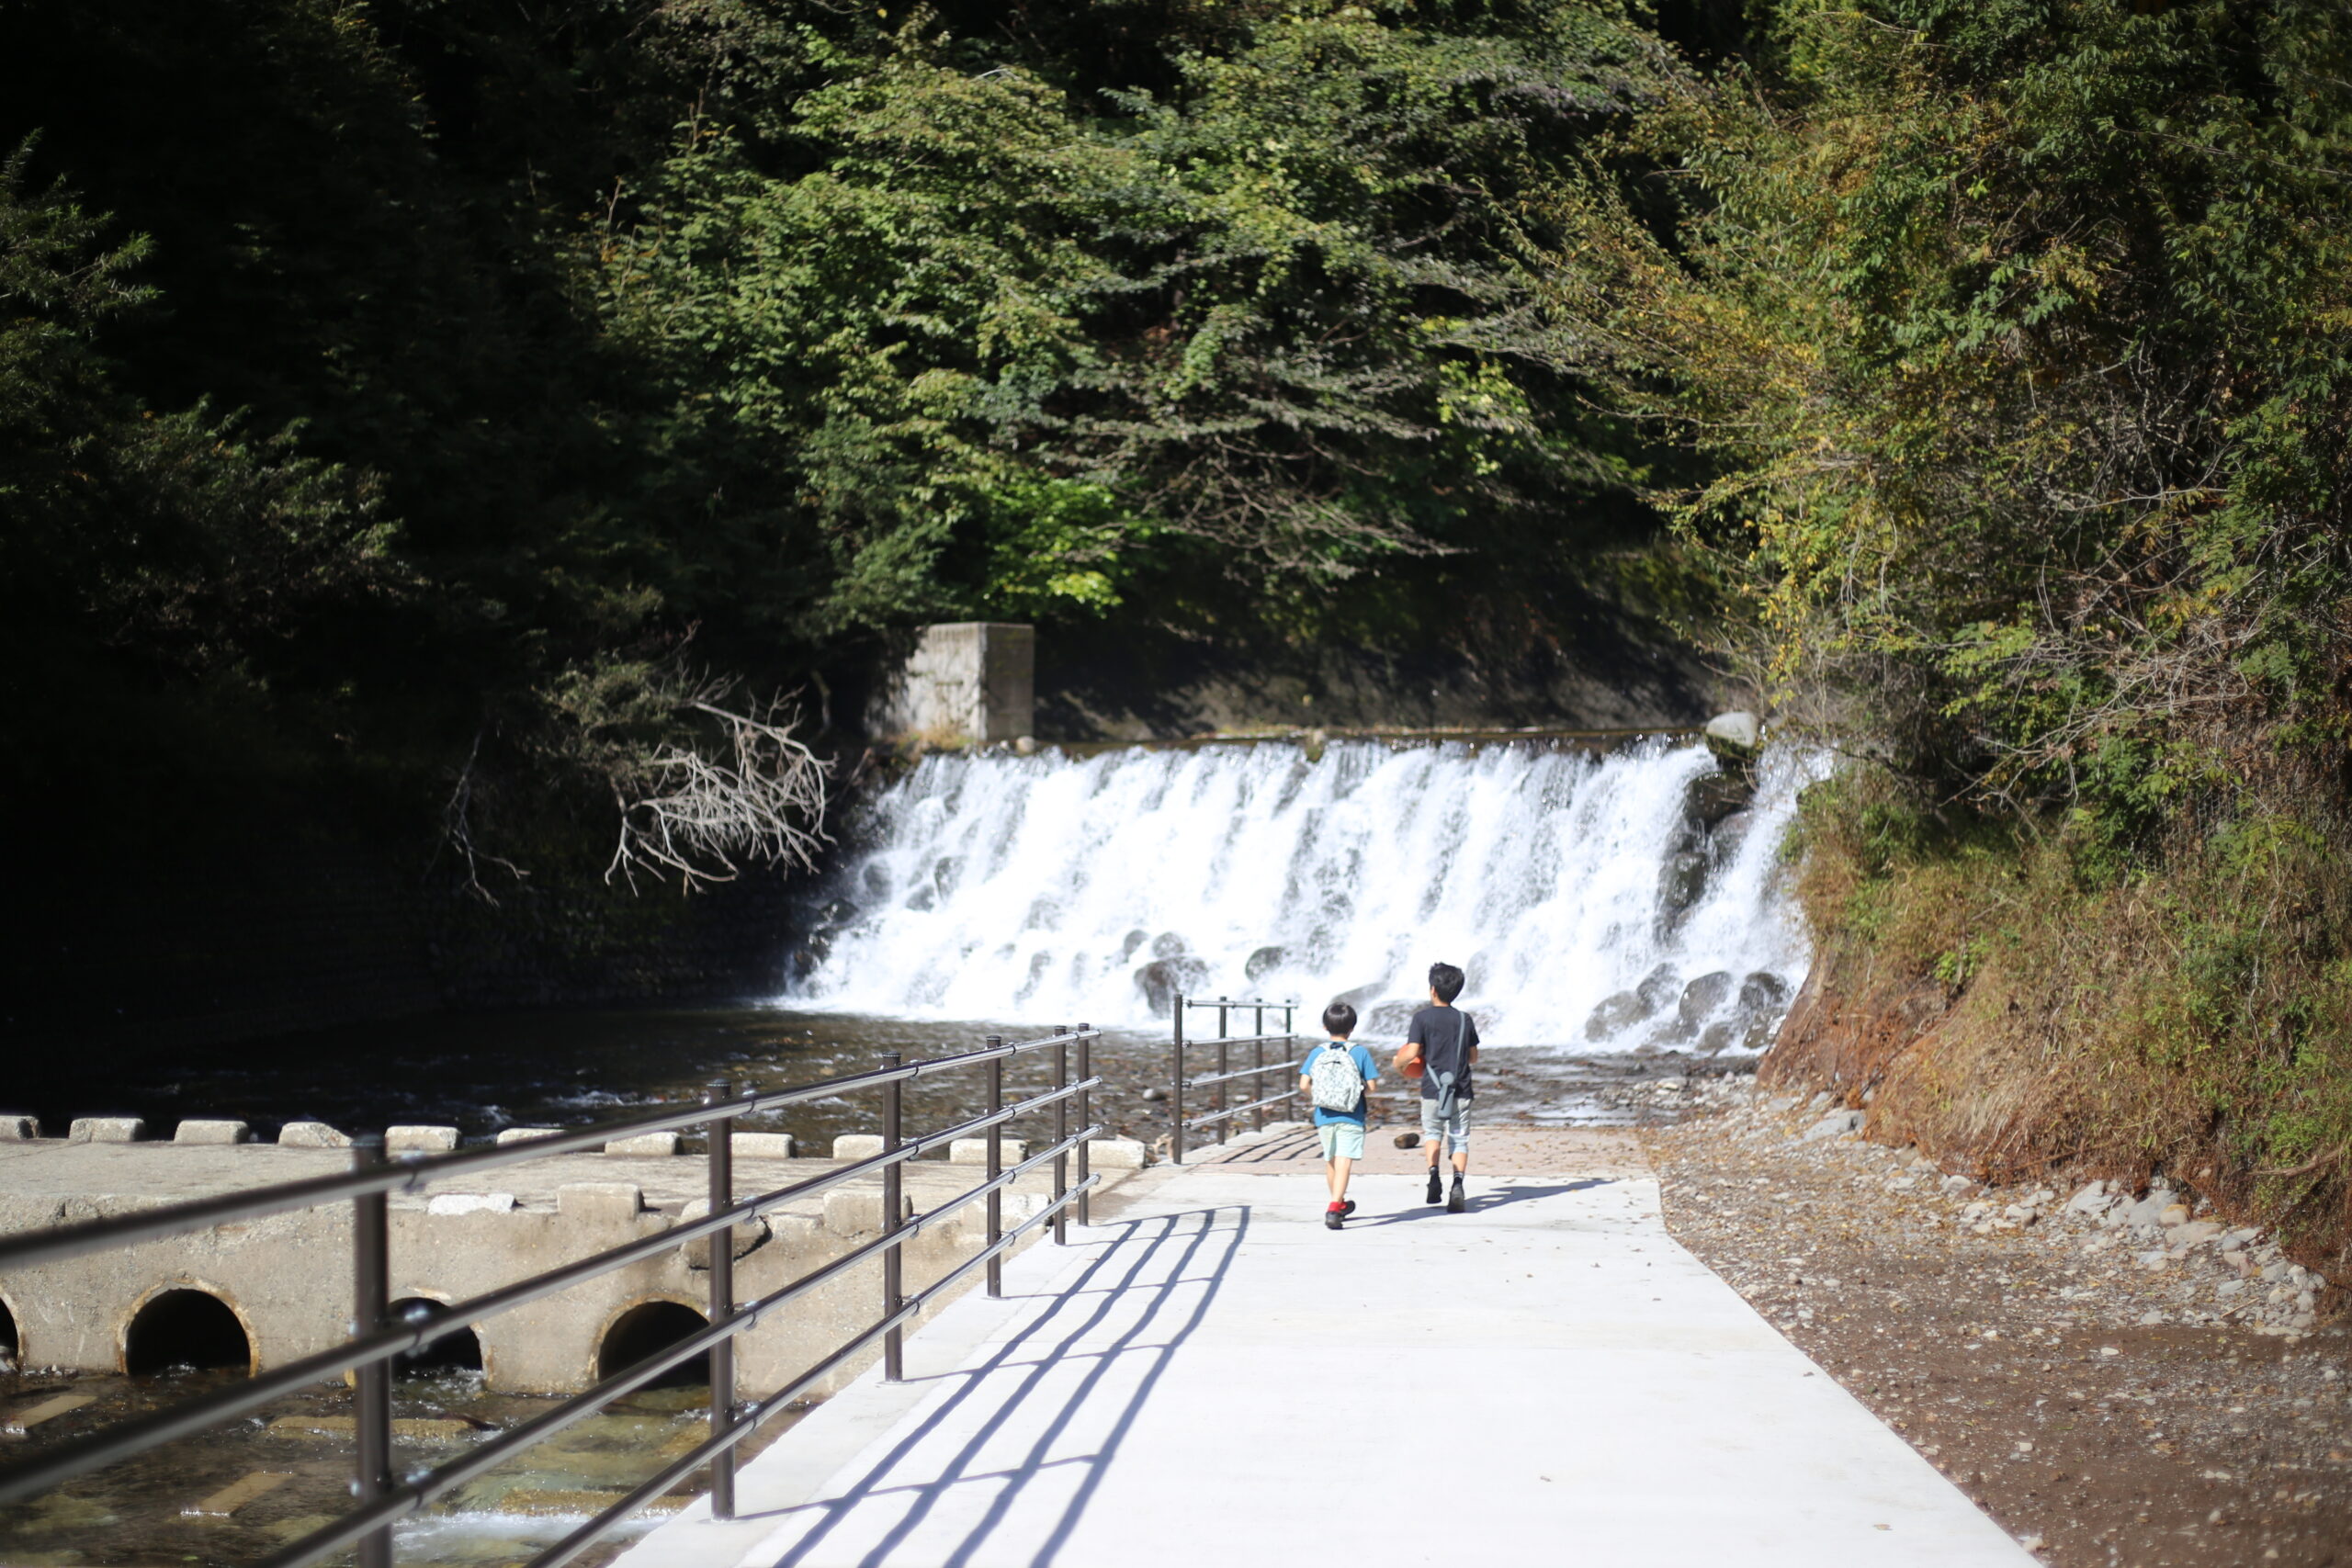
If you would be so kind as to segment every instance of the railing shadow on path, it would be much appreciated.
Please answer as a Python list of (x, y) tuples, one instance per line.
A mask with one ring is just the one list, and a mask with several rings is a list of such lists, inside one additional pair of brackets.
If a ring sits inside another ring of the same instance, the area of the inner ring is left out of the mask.
[[(1004, 1526), (1015, 1508), (1047, 1473), (1078, 1465), (1085, 1472), (1045, 1529), (1027, 1523), (1022, 1532), (1038, 1540), (1029, 1561), (1041, 1568), (1054, 1561), (1077, 1527), (1125, 1438), (1180, 1347), (1198, 1329), (1220, 1291), (1250, 1225), (1249, 1206), (1230, 1205), (1144, 1218), (1103, 1228), (1122, 1233), (1032, 1321), (980, 1364), (940, 1375), (961, 1382), (841, 1495), (771, 1513), (783, 1529), (797, 1516), (820, 1516), (775, 1556), (754, 1559), (774, 1568), (798, 1568), (847, 1528), (861, 1507), (903, 1510), (856, 1561), (865, 1568), (877, 1568), (964, 1491), (992, 1486), (995, 1493), (978, 1517), (961, 1526), (942, 1518), (950, 1540), (927, 1542), (926, 1562), (964, 1568)], [(981, 1408), (989, 1401), (977, 1426), (942, 1462), (923, 1463), (920, 1450)], [(982, 1468), (988, 1449), (1016, 1427), (1035, 1429), (1013, 1462)], [(1092, 1452), (1054, 1454), (1055, 1445), (1080, 1427), (1102, 1433)], [(1056, 1372), (1080, 1361), (1091, 1361), (1074, 1386), (1061, 1386)], [(891, 1479), (903, 1467), (921, 1469), (921, 1478)], [(1085, 1344), (1107, 1331), (1107, 1343)]]

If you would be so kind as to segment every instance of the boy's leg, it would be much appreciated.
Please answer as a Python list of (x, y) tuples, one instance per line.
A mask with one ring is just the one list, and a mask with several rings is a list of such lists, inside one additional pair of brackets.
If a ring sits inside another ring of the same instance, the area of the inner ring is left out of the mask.
[(1332, 1201), (1345, 1204), (1346, 1194), (1354, 1161), (1347, 1156), (1341, 1156), (1334, 1160), (1329, 1168), (1331, 1172), (1330, 1185)]
[(1426, 1153), (1427, 1188), (1424, 1201), (1433, 1203), (1442, 1201), (1440, 1174), (1444, 1135), (1444, 1126), (1436, 1114), (1436, 1100), (1424, 1097), (1420, 1101), (1422, 1141)]

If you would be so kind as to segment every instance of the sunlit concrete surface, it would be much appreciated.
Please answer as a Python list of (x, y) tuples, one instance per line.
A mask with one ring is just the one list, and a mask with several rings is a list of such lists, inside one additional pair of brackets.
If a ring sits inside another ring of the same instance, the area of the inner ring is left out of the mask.
[(1203, 1562), (1520, 1564), (2014, 1568), (2034, 1560), (1665, 1233), (1654, 1179), (1631, 1174), (1505, 1175), (1478, 1180), (1468, 1213), (1425, 1206), (1414, 1177), (1374, 1174), (1356, 1188), (1363, 1210), (1342, 1233), (1323, 1227), (1321, 1179), (1276, 1163), (1153, 1171), (1102, 1205), (1083, 1246), (1036, 1249), (1007, 1269), (1007, 1301), (966, 1297), (910, 1343), (909, 1382), (892, 1387), (868, 1372), (744, 1468), (739, 1520), (717, 1525), (700, 1502), (621, 1558), (627, 1568), (837, 1568), (841, 1565), (1183, 1565)]

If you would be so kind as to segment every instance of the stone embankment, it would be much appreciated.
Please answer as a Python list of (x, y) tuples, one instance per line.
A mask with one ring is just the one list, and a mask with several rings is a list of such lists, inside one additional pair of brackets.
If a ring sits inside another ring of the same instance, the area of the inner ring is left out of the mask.
[(1689, 1102), (1688, 1119), (1646, 1135), (1673, 1235), (2050, 1563), (2340, 1564), (2352, 1531), (2352, 1336), (2316, 1277), (2286, 1259), (2267, 1234), (2215, 1223), (2173, 1189), (2119, 1193), (2101, 1183), (2040, 1182), (1996, 1190), (1861, 1136), (1859, 1115), (1819, 1099), (1759, 1096), (1747, 1078), (1719, 1078), (1652, 1092)]

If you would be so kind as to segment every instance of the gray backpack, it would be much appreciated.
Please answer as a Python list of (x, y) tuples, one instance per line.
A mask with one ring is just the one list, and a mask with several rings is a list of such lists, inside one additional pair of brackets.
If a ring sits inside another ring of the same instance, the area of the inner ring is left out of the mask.
[(1362, 1106), (1365, 1080), (1353, 1061), (1351, 1048), (1333, 1043), (1323, 1047), (1310, 1066), (1308, 1076), (1311, 1099), (1317, 1109), (1336, 1113), (1353, 1113)]

